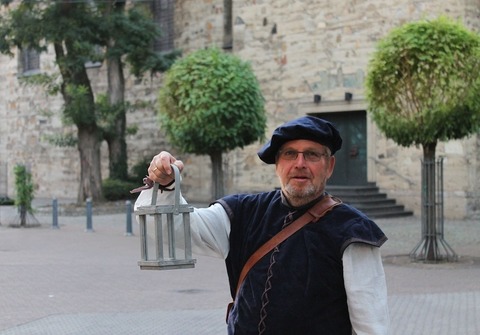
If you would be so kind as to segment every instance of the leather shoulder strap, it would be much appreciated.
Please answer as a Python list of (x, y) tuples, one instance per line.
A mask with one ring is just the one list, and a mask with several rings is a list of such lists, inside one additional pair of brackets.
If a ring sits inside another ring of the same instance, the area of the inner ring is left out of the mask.
[(341, 203), (341, 199), (333, 198), (329, 195), (327, 195), (319, 202), (311, 208), (304, 214), (292, 223), (283, 229), (275, 235), (252, 254), (245, 264), (240, 274), (235, 294), (237, 294), (250, 269), (262, 258), (277, 246), (308, 223), (317, 221), (335, 206)]

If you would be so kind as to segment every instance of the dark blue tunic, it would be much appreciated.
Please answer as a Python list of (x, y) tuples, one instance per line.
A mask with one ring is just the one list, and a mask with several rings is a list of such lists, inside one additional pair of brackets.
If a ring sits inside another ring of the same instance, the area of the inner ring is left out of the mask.
[[(380, 247), (387, 239), (377, 225), (356, 209), (345, 204), (341, 204), (328, 213), (317, 222), (308, 224), (259, 261), (249, 272), (239, 292), (228, 320), (228, 332), (235, 335), (258, 334), (260, 329), (264, 329), (264, 334), (302, 334), (351, 335), (352, 330), (348, 312), (343, 276), (342, 256), (345, 249), (350, 243), (365, 243)], [(280, 190), (252, 195), (234, 195), (225, 197), (218, 201), (225, 209), (231, 221), (230, 250), (226, 263), (232, 297), (234, 297), (240, 273), (248, 258), (263, 244), (283, 228), (286, 218), (293, 213), (293, 221), (314, 204), (299, 208), (292, 208), (284, 203)]]

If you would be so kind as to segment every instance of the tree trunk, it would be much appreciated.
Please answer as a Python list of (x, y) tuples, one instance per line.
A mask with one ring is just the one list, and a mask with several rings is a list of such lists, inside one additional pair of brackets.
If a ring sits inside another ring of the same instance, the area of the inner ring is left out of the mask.
[[(125, 138), (126, 128), (126, 111), (124, 107), (124, 97), (125, 87), (123, 70), (123, 66), (120, 57), (111, 55), (107, 59), (108, 93), (109, 104), (117, 108), (113, 127), (113, 131), (105, 136), (108, 145), (109, 155), (109, 170), (110, 178), (122, 180), (126, 180), (128, 177), (127, 150), (127, 146)], [(125, 7), (125, 2), (119, 1), (115, 1), (111, 8), (117, 11), (124, 11)], [(115, 40), (111, 39), (108, 43), (108, 48), (113, 48), (115, 45)]]
[[(74, 65), (70, 68), (67, 64), (76, 57), (73, 46), (74, 41), (66, 41), (64, 44), (60, 43), (54, 43), (57, 63), (59, 67), (62, 78), (61, 92), (65, 103), (65, 109), (73, 113), (67, 116), (77, 125), (78, 137), (78, 147), (80, 158), (81, 177), (77, 200), (79, 204), (84, 202), (88, 197), (94, 201), (103, 201), (101, 182), (100, 148), (101, 142), (101, 133), (96, 123), (94, 99), (92, 88), (85, 67), (79, 67)], [(67, 109), (75, 101), (69, 93), (67, 89), (68, 85), (87, 88), (87, 92), (84, 97), (83, 107), (80, 111), (73, 108)]]
[(218, 151), (210, 154), (212, 165), (212, 187), (214, 198), (214, 200), (222, 198), (224, 195), (224, 182), (223, 165), (222, 152)]
[(425, 244), (425, 260), (430, 261), (436, 261), (438, 248), (437, 232), (436, 203), (436, 166), (435, 157), (436, 143), (423, 144), (423, 155), (424, 161), (423, 163), (424, 171), (422, 175), (422, 215), (423, 237)]
[(112, 57), (107, 60), (108, 90), (108, 97), (110, 105), (116, 107), (114, 123), (112, 130), (105, 137), (108, 144), (109, 156), (109, 168), (110, 178), (124, 180), (128, 178), (127, 151), (127, 147), (125, 138), (126, 126), (126, 118), (124, 104), (124, 80), (121, 60), (116, 57)]
[(20, 219), (20, 227), (26, 227), (27, 219), (27, 209), (25, 205), (20, 205), (19, 209)]
[(100, 138), (100, 132), (96, 126), (90, 128), (77, 126), (78, 128), (78, 148), (80, 156), (80, 161), (81, 175), (80, 186), (77, 200), (79, 204), (84, 202), (87, 198), (91, 198), (94, 201), (103, 201), (101, 180), (100, 147), (101, 143)]

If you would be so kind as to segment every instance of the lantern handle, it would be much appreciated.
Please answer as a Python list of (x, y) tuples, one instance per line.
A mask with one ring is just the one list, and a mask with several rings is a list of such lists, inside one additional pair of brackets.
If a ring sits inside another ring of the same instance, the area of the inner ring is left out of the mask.
[(170, 164), (174, 172), (175, 177), (174, 192), (175, 192), (174, 197), (175, 201), (174, 206), (174, 215), (178, 215), (179, 214), (180, 200), (180, 187), (181, 181), (179, 168), (174, 164)]
[(155, 206), (157, 201), (157, 197), (159, 186), (159, 185), (156, 181), (153, 186), (152, 194), (151, 205), (154, 206)]
[[(179, 214), (180, 202), (180, 187), (181, 181), (179, 168), (174, 164), (171, 164), (172, 169), (174, 172), (175, 181), (174, 186), (174, 193), (175, 191), (174, 198), (175, 200), (174, 205), (173, 212), (174, 216)], [(157, 201), (157, 197), (159, 186), (160, 185), (156, 182), (155, 182), (153, 187), (151, 205), (155, 206)]]

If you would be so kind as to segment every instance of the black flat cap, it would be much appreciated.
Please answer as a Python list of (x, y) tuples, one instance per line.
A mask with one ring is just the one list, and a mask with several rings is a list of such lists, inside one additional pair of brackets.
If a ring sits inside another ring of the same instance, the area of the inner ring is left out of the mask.
[(263, 148), (258, 153), (259, 158), (267, 164), (274, 164), (276, 155), (281, 146), (288, 141), (304, 139), (305, 140), (310, 140), (321, 144), (329, 148), (332, 155), (341, 148), (342, 142), (341, 136), (332, 123), (317, 117), (311, 116), (304, 116), (287, 122), (275, 129), (269, 142), (265, 144)]

